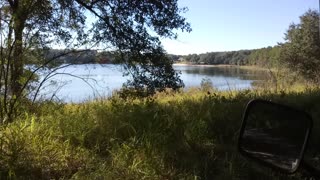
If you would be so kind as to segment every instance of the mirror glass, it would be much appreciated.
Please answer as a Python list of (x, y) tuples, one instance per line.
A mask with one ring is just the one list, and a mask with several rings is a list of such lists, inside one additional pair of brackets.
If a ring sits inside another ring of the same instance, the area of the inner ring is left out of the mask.
[(245, 155), (255, 159), (263, 163), (272, 167), (277, 168), (289, 173), (292, 173), (296, 171), (301, 161), (311, 128), (312, 124), (312, 120), (305, 112), (296, 110), (287, 106), (282, 105), (261, 100), (254, 100), (249, 103), (245, 112), (243, 122), (240, 133), (239, 142), (239, 150)]

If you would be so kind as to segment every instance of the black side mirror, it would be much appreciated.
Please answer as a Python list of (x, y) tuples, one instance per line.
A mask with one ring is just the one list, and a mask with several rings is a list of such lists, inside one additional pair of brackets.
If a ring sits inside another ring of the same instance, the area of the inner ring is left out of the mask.
[(311, 131), (312, 127), (312, 119), (307, 113), (290, 107), (262, 100), (251, 100), (248, 104), (244, 113), (238, 143), (238, 149), (240, 153), (261, 163), (272, 168), (279, 170), (285, 173), (293, 173), (297, 171), (302, 160)]

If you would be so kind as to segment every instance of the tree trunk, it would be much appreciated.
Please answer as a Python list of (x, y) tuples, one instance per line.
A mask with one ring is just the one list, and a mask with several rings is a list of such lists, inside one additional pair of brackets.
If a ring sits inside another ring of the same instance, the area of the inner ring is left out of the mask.
[(10, 65), (11, 72), (10, 77), (11, 75), (11, 81), (10, 86), (11, 94), (16, 97), (20, 96), (20, 95), (22, 91), (22, 85), (21, 78), (23, 75), (23, 64), (24, 66), (23, 57), (23, 32), (25, 24), (25, 20), (26, 16), (20, 8), (19, 3), (19, 1), (15, 1), (15, 3), (13, 7), (12, 6), (13, 12), (13, 25), (15, 40), (13, 46), (13, 59)]
[(17, 96), (16, 97), (20, 95), (22, 86), (21, 78), (23, 75), (23, 46), (22, 42), (23, 26), (21, 23), (15, 23), (14, 31), (15, 39), (13, 51), (13, 60), (11, 64), (11, 89), (10, 87), (13, 96)]

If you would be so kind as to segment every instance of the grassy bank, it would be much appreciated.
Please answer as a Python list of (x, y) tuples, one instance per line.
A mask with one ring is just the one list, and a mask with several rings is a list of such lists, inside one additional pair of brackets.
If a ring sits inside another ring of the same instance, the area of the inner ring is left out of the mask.
[[(115, 96), (107, 100), (100, 100), (78, 104), (59, 104), (47, 102), (36, 105), (26, 112), (15, 122), (6, 126), (2, 126), (0, 130), (0, 173), (1, 179), (12, 178), (23, 179), (57, 179), (61, 178), (84, 179), (288, 179), (288, 177), (264, 168), (240, 156), (236, 150), (238, 131), (240, 125), (242, 112), (246, 104), (250, 99), (259, 98), (281, 102), (302, 109), (310, 113), (315, 121), (315, 128), (320, 128), (320, 89), (305, 89), (297, 91), (282, 91), (274, 92), (263, 90), (254, 90), (218, 92), (206, 92), (199, 90), (191, 90), (187, 92), (175, 93), (168, 92), (158, 94), (151, 98), (137, 99), (121, 99)], [(312, 150), (320, 147), (320, 142), (315, 138), (319, 136), (314, 129)], [(293, 179), (300, 179), (303, 173), (289, 177)]]

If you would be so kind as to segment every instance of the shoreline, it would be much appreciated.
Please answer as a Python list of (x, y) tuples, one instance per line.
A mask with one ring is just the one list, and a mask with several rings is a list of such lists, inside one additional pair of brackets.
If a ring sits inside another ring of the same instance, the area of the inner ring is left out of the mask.
[(208, 67), (222, 67), (239, 68), (245, 69), (260, 70), (269, 70), (269, 69), (261, 67), (256, 66), (242, 65), (238, 65), (222, 64), (213, 65), (207, 64), (196, 64), (180, 63), (173, 63), (173, 65), (186, 66), (191, 66)]

